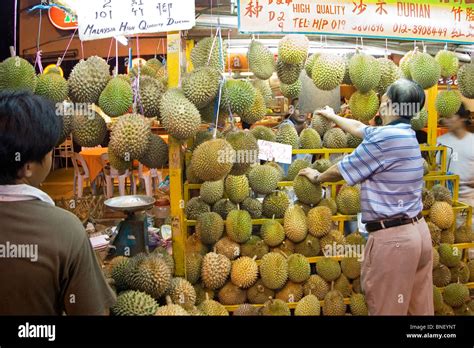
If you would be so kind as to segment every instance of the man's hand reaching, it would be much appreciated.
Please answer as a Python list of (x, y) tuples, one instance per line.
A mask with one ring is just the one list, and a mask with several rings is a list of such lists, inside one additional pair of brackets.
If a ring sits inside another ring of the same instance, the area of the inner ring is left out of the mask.
[(310, 168), (303, 168), (298, 174), (298, 175), (307, 177), (313, 184), (317, 184), (319, 182), (318, 179), (321, 173), (318, 171), (314, 169)]

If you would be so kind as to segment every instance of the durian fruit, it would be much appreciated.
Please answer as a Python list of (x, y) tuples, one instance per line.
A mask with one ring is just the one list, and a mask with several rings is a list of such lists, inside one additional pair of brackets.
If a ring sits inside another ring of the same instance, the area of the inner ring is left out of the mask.
[(290, 281), (297, 283), (302, 283), (308, 280), (310, 276), (311, 270), (310, 264), (306, 257), (300, 254), (295, 253), (289, 256), (287, 260), (288, 264), (288, 277)]
[(63, 102), (63, 103), (60, 107), (62, 112), (58, 115), (62, 122), (62, 128), (60, 137), (57, 142), (57, 146), (61, 145), (71, 133), (72, 131), (74, 114), (65, 108), (67, 108), (73, 105), (72, 103)]
[(317, 275), (311, 275), (310, 277), (304, 285), (304, 293), (305, 295), (314, 294), (319, 300), (323, 300), (328, 292), (330, 291), (330, 287), (329, 285), (321, 276)]
[(231, 262), (226, 256), (211, 252), (204, 256), (202, 265), (201, 278), (205, 287), (213, 290), (221, 288), (225, 283), (230, 273), (231, 267)]
[(142, 291), (157, 299), (164, 295), (170, 287), (172, 274), (170, 268), (162, 258), (150, 257), (141, 262), (131, 276), (131, 289)]
[(442, 229), (447, 229), (454, 225), (455, 219), (455, 215), (452, 207), (449, 203), (445, 202), (435, 202), (431, 207), (429, 216), (431, 221), (435, 224)]
[(186, 278), (190, 283), (194, 285), (195, 284), (199, 281), (201, 273), (201, 269), (202, 265), (203, 257), (200, 253), (191, 252), (193, 253), (187, 252), (185, 256), (185, 262)]
[(217, 254), (221, 254), (225, 256), (230, 260), (233, 260), (240, 256), (240, 245), (228, 237), (226, 236), (222, 238), (214, 245), (215, 251)]
[(309, 44), (309, 40), (305, 35), (297, 34), (291, 34), (285, 36), (279, 41), (278, 52), (278, 57), (284, 62), (288, 64), (299, 64), (305, 62), (308, 54)]
[(238, 243), (245, 243), (250, 237), (252, 233), (252, 222), (250, 214), (244, 210), (234, 210), (229, 213), (225, 222), (226, 233), (229, 238)]
[(313, 257), (317, 256), (320, 252), (320, 247), (319, 240), (315, 237), (310, 234), (308, 234), (304, 240), (302, 242), (295, 244), (295, 251), (296, 253), (304, 255), (306, 257)]
[(335, 201), (335, 200), (330, 197), (329, 198), (325, 198), (321, 200), (318, 204), (318, 206), (324, 206), (328, 207), (331, 211), (332, 216), (337, 214), (337, 205)]
[(144, 155), (142, 155), (139, 159), (140, 162), (149, 168), (156, 168), (160, 169), (166, 166), (168, 162), (169, 156), (169, 151), (167, 143), (158, 135), (152, 134), (150, 137), (150, 141)]
[(155, 78), (157, 73), (156, 69), (150, 65), (144, 64), (141, 62), (137, 63), (139, 64), (134, 65), (130, 71), (129, 72), (128, 77), (131, 79), (139, 77), (148, 77)]
[(279, 58), (276, 63), (276, 67), (277, 75), (281, 83), (284, 83), (289, 85), (295, 83), (298, 79), (302, 70), (303, 70), (304, 65), (303, 63), (297, 64), (289, 64), (284, 62)]
[(199, 254), (203, 256), (207, 254), (208, 250), (208, 247), (204, 244), (201, 241), (199, 237), (196, 233), (194, 233), (189, 236), (186, 240), (185, 249), (187, 253), (195, 253)]
[(356, 148), (362, 143), (363, 139), (355, 136), (350, 133), (346, 133), (346, 138), (347, 146), (350, 148)]
[(314, 114), (313, 115), (311, 126), (314, 129), (320, 134), (321, 138), (323, 137), (325, 133), (333, 127), (334, 123), (329, 120), (325, 117), (320, 115)]
[(379, 109), (379, 99), (375, 91), (370, 91), (364, 94), (358, 91), (354, 92), (350, 98), (349, 105), (350, 109), (354, 118), (362, 122), (367, 123), (376, 115)]
[(259, 125), (251, 129), (251, 132), (257, 140), (263, 140), (271, 142), (275, 142), (276, 138), (276, 134), (273, 132), (271, 128), (265, 126)]
[(467, 98), (472, 99), (474, 98), (474, 63), (472, 62), (469, 64), (464, 64), (459, 70), (457, 76), (459, 89), (462, 95)]
[(194, 286), (196, 293), (196, 305), (198, 306), (208, 299), (213, 300), (214, 299), (216, 295), (215, 291), (211, 289), (205, 288), (202, 282), (195, 284)]
[(291, 84), (288, 84), (280, 83), (280, 89), (283, 96), (292, 99), (298, 98), (302, 90), (303, 85), (301, 80), (299, 78), (295, 83)]
[(206, 212), (197, 216), (196, 228), (196, 232), (204, 244), (213, 244), (217, 242), (222, 236), (224, 232), (224, 222), (221, 216), (214, 212)]
[(104, 141), (107, 131), (107, 126), (105, 120), (98, 114), (94, 111), (89, 111), (92, 113), (89, 115), (81, 113), (77, 113), (73, 116), (72, 127), (72, 134), (75, 142), (79, 145), (83, 147), (94, 147), (100, 145)]
[(182, 82), (182, 89), (185, 97), (190, 101), (198, 108), (202, 108), (210, 104), (218, 94), (221, 76), (218, 70), (208, 67), (205, 67), (194, 70), (185, 77)]
[(325, 280), (329, 282), (334, 281), (341, 275), (341, 269), (339, 263), (333, 259), (326, 257), (324, 257), (324, 258), (317, 262), (316, 266), (317, 274), (319, 275)]
[(137, 159), (142, 157), (148, 149), (152, 134), (150, 124), (144, 117), (138, 114), (127, 114), (119, 117), (117, 122), (113, 126), (110, 138), (109, 149), (118, 157), (127, 160)]
[(324, 147), (329, 148), (346, 148), (347, 146), (347, 141), (346, 136), (343, 130), (339, 128), (332, 128), (325, 133), (323, 139), (323, 143)]
[(162, 258), (168, 266), (170, 268), (171, 274), (174, 274), (175, 268), (174, 260), (173, 256), (169, 254), (166, 248), (162, 247), (156, 247), (150, 255), (151, 257)]
[(445, 78), (449, 78), (456, 75), (458, 71), (459, 67), (459, 60), (454, 52), (446, 50), (441, 50), (436, 54), (435, 59), (441, 67), (441, 77)]
[(454, 228), (450, 228), (441, 231), (441, 236), (440, 243), (450, 244), (454, 244), (455, 242), (455, 235)]
[(456, 229), (455, 234), (455, 243), (469, 243), (474, 242), (474, 234), (472, 230), (468, 227), (469, 226), (463, 225)]
[(248, 124), (253, 124), (263, 119), (267, 113), (267, 109), (264, 97), (260, 90), (256, 90), (255, 99), (252, 105), (247, 111), (242, 113), (241, 118), (242, 121)]
[(152, 68), (157, 71), (158, 70), (162, 67), (163, 67), (163, 65), (161, 61), (155, 57), (154, 58), (148, 59), (145, 65)]
[(380, 82), (381, 78), (381, 66), (380, 62), (372, 56), (359, 52), (352, 57), (349, 62), (349, 72), (352, 83), (356, 87), (358, 91), (362, 93), (366, 93), (372, 90), (376, 89)]
[(413, 130), (418, 131), (426, 127), (427, 126), (428, 118), (428, 112), (424, 107), (416, 116), (410, 119), (410, 122)]
[(433, 194), (435, 201), (443, 201), (448, 203), (451, 205), (453, 204), (452, 195), (449, 189), (446, 187), (439, 184), (435, 184), (431, 189), (431, 191)]
[(347, 278), (352, 280), (357, 278), (360, 277), (361, 271), (361, 262), (355, 257), (346, 257), (341, 260), (341, 266), (342, 272)]
[(324, 316), (341, 316), (345, 315), (346, 309), (346, 304), (345, 306), (343, 295), (337, 290), (331, 290), (325, 295), (324, 302), (322, 306), (322, 311)]
[(0, 63), (0, 90), (24, 90), (32, 92), (35, 92), (37, 80), (35, 69), (28, 61), (18, 56), (8, 58)]
[(255, 100), (256, 96), (256, 90), (250, 82), (246, 80), (237, 80), (227, 79), (224, 85), (222, 93), (222, 106), (226, 113), (229, 109), (233, 113), (241, 115), (250, 110)]
[(442, 243), (438, 248), (438, 252), (440, 256), (440, 262), (444, 265), (448, 267), (458, 267), (462, 258), (462, 250), (458, 249), (457, 247)]
[(341, 274), (334, 282), (334, 290), (338, 290), (343, 296), (344, 297), (349, 297), (352, 291), (351, 290), (351, 286), (349, 281), (345, 275)]
[(438, 94), (435, 102), (435, 106), (438, 114), (441, 117), (450, 117), (457, 113), (460, 108), (462, 104), (462, 101), (459, 93), (454, 90), (445, 90), (447, 91), (442, 91)]
[(352, 289), (353, 293), (363, 293), (361, 286), (361, 281), (360, 277), (353, 280), (352, 285)]
[(230, 212), (231, 211), (237, 209), (237, 205), (233, 203), (228, 199), (221, 199), (213, 205), (212, 210), (212, 211), (218, 213), (225, 220)]
[(256, 283), (247, 290), (247, 295), (248, 299), (251, 304), (263, 304), (267, 301), (269, 297), (274, 297), (276, 293), (272, 290), (268, 288), (263, 284), (262, 280), (258, 279)]
[(473, 312), (467, 304), (463, 304), (463, 305), (457, 307), (453, 307), (454, 315), (459, 316), (471, 316), (474, 314)]
[(226, 134), (226, 141), (232, 146), (235, 151), (235, 157), (232, 169), (230, 174), (235, 175), (241, 175), (246, 174), (251, 166), (258, 162), (258, 155), (259, 149), (257, 141), (253, 135), (249, 132), (242, 131), (238, 130), (233, 130)]
[(271, 166), (267, 165), (258, 165), (250, 169), (249, 176), (249, 184), (253, 191), (259, 194), (268, 194), (272, 192), (277, 189), (280, 176), (278, 170)]
[(282, 255), (274, 252), (270, 252), (262, 257), (259, 267), (259, 271), (264, 285), (269, 288), (274, 290), (282, 288), (285, 284), (287, 280), (288, 276), (288, 264), (286, 258)]
[(341, 187), (341, 188), (336, 197), (336, 201), (338, 208), (339, 212), (344, 215), (354, 215), (360, 212), (360, 188), (356, 186), (349, 186), (345, 185)]
[(182, 92), (176, 89), (170, 89), (164, 93), (161, 99), (160, 104), (161, 122), (169, 134), (179, 140), (186, 140), (194, 137), (198, 131), (201, 123), (201, 117), (198, 109), (186, 98)]
[(288, 195), (282, 191), (276, 191), (265, 196), (262, 206), (262, 212), (264, 217), (270, 218), (274, 217), (278, 219), (283, 218), (286, 211), (290, 204)]
[(433, 247), (432, 249), (433, 261), (433, 269), (434, 269), (440, 265), (440, 257), (438, 252), (437, 249)]
[(285, 213), (284, 218), (284, 233), (288, 239), (289, 239), (293, 242), (298, 243), (304, 240), (308, 233), (308, 228), (306, 220), (306, 216), (304, 210), (300, 206), (294, 205), (288, 208)]
[[(201, 144), (209, 140), (211, 140), (215, 137), (213, 137), (214, 133), (214, 129), (207, 129), (203, 130), (199, 130), (196, 134), (191, 150), (193, 151)], [(216, 133), (216, 138), (223, 138), (221, 132), (217, 130)]]
[(307, 160), (303, 159), (295, 159), (291, 164), (288, 169), (288, 172), (286, 177), (285, 180), (290, 181), (294, 181), (300, 171), (305, 168), (311, 167), (311, 163)]
[(269, 80), (263, 80), (257, 79), (253, 81), (254, 88), (255, 87), (261, 93), (264, 99), (266, 105), (268, 105), (272, 102), (273, 98), (273, 92), (269, 82)]
[(281, 166), (277, 163), (273, 161), (269, 161), (271, 162), (266, 162), (265, 165), (270, 166), (276, 169), (278, 169), (277, 170), (279, 174), (279, 181), (284, 180), (285, 172)]
[(252, 219), (257, 219), (261, 218), (262, 214), (262, 203), (257, 199), (249, 197), (248, 197), (246, 198), (245, 198), (241, 205), (241, 209), (244, 210), (248, 211)]
[(322, 173), (324, 172), (332, 166), (332, 162), (328, 159), (318, 159), (320, 160), (316, 160), (312, 165), (312, 169), (316, 169), (318, 172)]
[(305, 176), (297, 175), (293, 182), (293, 188), (295, 193), (298, 200), (305, 204), (312, 205), (316, 205), (321, 201), (322, 195), (322, 189), (320, 184), (314, 184)]
[(320, 240), (320, 246), (323, 253), (324, 254), (325, 254), (330, 250), (332, 250), (334, 245), (337, 247), (346, 245), (345, 244), (345, 239), (343, 233), (338, 230), (331, 230), (327, 235), (323, 236)]
[(368, 316), (368, 308), (365, 300), (365, 296), (362, 294), (352, 294), (350, 298), (350, 306), (351, 314), (355, 316)]
[(322, 147), (322, 141), (320, 136), (318, 132), (312, 128), (306, 128), (301, 132), (300, 137), (300, 146), (298, 146), (302, 149), (318, 149)]
[(143, 108), (143, 115), (146, 117), (156, 117), (161, 118), (161, 113), (160, 104), (162, 96), (166, 88), (164, 84), (156, 79), (148, 76), (141, 76), (139, 82), (139, 105), (142, 110)]
[(225, 68), (225, 63), (227, 59), (227, 43), (223, 41), (221, 45), (218, 39), (211, 37), (207, 37), (200, 40), (196, 45), (191, 52), (191, 61), (194, 68), (199, 68), (208, 66), (213, 68), (219, 71), (219, 72), (223, 72)]
[(229, 316), (229, 313), (224, 306), (220, 303), (214, 300), (210, 299), (207, 299), (201, 303), (198, 307), (199, 310), (206, 316)]
[(311, 77), (316, 87), (321, 90), (328, 91), (332, 90), (339, 86), (343, 81), (345, 73), (346, 67), (344, 58), (340, 56), (332, 54), (328, 54), (324, 53), (319, 56), (315, 61), (312, 69), (312, 73)]
[(126, 275), (128, 268), (130, 260), (128, 257), (118, 256), (111, 260), (110, 265), (110, 277), (115, 281), (115, 286), (119, 291), (127, 289), (127, 284)]
[(246, 289), (254, 285), (257, 280), (258, 276), (258, 266), (254, 258), (243, 256), (232, 262), (231, 275), (231, 279), (232, 283), (241, 288)]
[(276, 142), (277, 142), (282, 144), (291, 145), (293, 149), (298, 149), (299, 147), (299, 139), (298, 134), (295, 128), (290, 124), (285, 123), (279, 126), (276, 136)]
[(438, 287), (434, 286), (433, 287), (433, 296), (434, 308), (435, 312), (441, 311), (444, 303), (444, 302), (441, 290)]
[(275, 298), (283, 301), (286, 303), (294, 303), (298, 302), (302, 299), (303, 295), (303, 285), (301, 284), (288, 281), (283, 288), (278, 291), (275, 296)]
[(233, 316), (256, 316), (260, 315), (259, 310), (258, 308), (250, 304), (246, 303), (245, 303), (241, 305), (233, 312)]
[(379, 83), (377, 87), (377, 91), (381, 96), (385, 94), (388, 89), (388, 87), (400, 78), (402, 74), (400, 69), (392, 60), (385, 58), (376, 59), (379, 63), (381, 71), (381, 78)]
[(218, 292), (218, 298), (220, 303), (224, 305), (236, 305), (245, 303), (247, 300), (247, 296), (246, 291), (233, 284), (232, 282), (227, 282)]
[(440, 264), (437, 268), (433, 269), (433, 284), (438, 287), (444, 287), (450, 283), (451, 279), (451, 273), (449, 268), (442, 264)]
[(399, 66), (401, 70), (402, 74), (403, 77), (407, 79), (412, 80), (412, 78), (410, 68), (411, 61), (416, 53), (418, 52), (416, 48), (415, 50), (410, 51), (405, 54), (400, 61)]
[(470, 260), (469, 262), (468, 260), (467, 267), (468, 267), (470, 276), (469, 277), (469, 282), (474, 282), (474, 260)]
[(309, 294), (302, 298), (298, 303), (295, 309), (295, 316), (319, 316), (321, 311), (321, 308), (320, 303), (318, 299), (315, 295)]
[(422, 198), (423, 210), (429, 210), (431, 207), (435, 202), (436, 201), (434, 195), (432, 191), (425, 188), (423, 188), (422, 193)]
[(241, 244), (240, 248), (242, 257), (243, 256), (247, 256), (253, 258), (255, 255), (257, 260), (259, 260), (260, 259), (269, 252), (269, 248), (260, 237), (253, 235), (252, 235), (246, 243), (242, 244)]
[(275, 63), (274, 54), (266, 47), (260, 42), (255, 40), (252, 40), (247, 54), (249, 66), (250, 71), (260, 80), (266, 80), (270, 78), (275, 70)]
[(195, 290), (193, 286), (190, 282), (183, 278), (177, 277), (172, 278), (168, 294), (173, 302), (174, 303), (182, 307), (187, 310), (193, 308), (195, 304), (196, 300), (196, 294)]
[(216, 181), (207, 181), (202, 184), (200, 188), (200, 196), (203, 201), (208, 204), (213, 205), (218, 201), (223, 198), (224, 192), (224, 180), (218, 180)]
[(365, 246), (366, 242), (366, 240), (361, 234), (359, 231), (356, 231), (346, 236), (346, 243), (347, 245), (356, 246)]
[(454, 316), (455, 314), (452, 307), (443, 302), (442, 305), (441, 309), (435, 313), (436, 315), (447, 316)]
[[(104, 89), (101, 93), (99, 99), (99, 106), (102, 110), (106, 114), (111, 117), (115, 117), (123, 115), (127, 113), (131, 107), (133, 103), (133, 92), (131, 87), (129, 83), (118, 77), (114, 77), (109, 81)], [(52, 75), (46, 75), (49, 76), (54, 76)]]
[(328, 234), (331, 228), (332, 224), (331, 215), (332, 217), (331, 211), (328, 207), (318, 206), (319, 207), (312, 208), (309, 212), (307, 216), (307, 221), (308, 229), (309, 233), (315, 237), (322, 237)]
[(278, 299), (274, 299), (270, 298), (264, 305), (261, 310), (261, 314), (264, 316), (291, 316), (291, 312), (287, 304), (283, 301)]
[(283, 226), (278, 221), (274, 220), (267, 220), (261, 225), (260, 234), (263, 241), (270, 247), (275, 247), (279, 245), (284, 241), (285, 237), (285, 232)]
[(42, 74), (38, 77), (35, 91), (35, 94), (42, 96), (50, 100), (55, 103), (60, 103), (67, 99), (68, 93), (68, 85), (66, 80), (61, 75), (52, 73)]
[(469, 282), (470, 272), (468, 267), (467, 264), (461, 261), (458, 266), (450, 268), (451, 276), (451, 282), (454, 283), (458, 282), (463, 284)]
[(457, 283), (453, 283), (446, 286), (443, 293), (443, 298), (445, 303), (453, 307), (457, 307), (462, 305), (470, 299), (469, 289), (466, 285)]
[(282, 255), (286, 257), (294, 253), (294, 243), (290, 240), (286, 238), (278, 247), (274, 248), (271, 249), (271, 252), (277, 253)]
[(201, 198), (197, 197), (192, 197), (186, 204), (185, 210), (185, 214), (188, 220), (197, 220), (198, 216), (202, 214), (210, 212), (210, 206), (205, 203)]
[(423, 89), (427, 89), (432, 87), (437, 84), (441, 76), (441, 66), (432, 56), (427, 53), (423, 53), (417, 52), (413, 57), (410, 62), (410, 73), (413, 80), (419, 84), (420, 84)]
[(108, 163), (110, 167), (122, 173), (132, 168), (133, 162), (132, 160), (128, 160), (128, 161), (122, 158), (118, 157), (112, 152), (108, 148)]
[(202, 179), (198, 178), (193, 169), (191, 165), (191, 161), (189, 159), (186, 164), (186, 168), (185, 175), (186, 179), (189, 184), (200, 184), (204, 182)]
[(149, 295), (140, 291), (136, 291), (131, 290), (120, 293), (115, 304), (111, 308), (111, 313), (116, 316), (151, 316), (155, 314), (159, 307), (159, 306), (155, 299)]
[(101, 93), (104, 89), (111, 78), (110, 73), (110, 68), (106, 61), (102, 58), (97, 56), (91, 56), (86, 60), (82, 60), (74, 66), (68, 78), (69, 96), (72, 101), (76, 103), (93, 103), (97, 104)]
[(228, 198), (234, 203), (242, 203), (249, 195), (250, 189), (247, 177), (243, 175), (238, 176), (230, 175), (225, 179), (225, 192)]
[(225, 139), (214, 139), (205, 142), (200, 145), (194, 150), (191, 161), (191, 165), (196, 176), (202, 180), (207, 181), (212, 181), (221, 180), (230, 173), (234, 162), (230, 160), (236, 154), (233, 148)]
[(316, 54), (318, 53), (310, 55), (306, 61), (304, 68), (307, 76), (310, 78), (312, 78), (312, 71), (315, 63), (318, 58), (319, 58), (320, 54)]

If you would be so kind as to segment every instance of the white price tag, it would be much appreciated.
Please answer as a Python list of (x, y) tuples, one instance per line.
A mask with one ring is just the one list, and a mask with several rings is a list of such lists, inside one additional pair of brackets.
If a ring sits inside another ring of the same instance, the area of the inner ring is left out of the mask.
[(164, 1), (156, 0), (81, 0), (76, 3), (80, 39), (84, 41), (110, 37), (114, 37), (145, 33), (152, 33), (185, 30), (191, 29), (195, 24), (195, 4), (194, 0), (168, 0)]
[(292, 164), (292, 146), (290, 145), (283, 144), (261, 140), (258, 140), (259, 152), (259, 159), (266, 161), (274, 161), (279, 163), (288, 164)]

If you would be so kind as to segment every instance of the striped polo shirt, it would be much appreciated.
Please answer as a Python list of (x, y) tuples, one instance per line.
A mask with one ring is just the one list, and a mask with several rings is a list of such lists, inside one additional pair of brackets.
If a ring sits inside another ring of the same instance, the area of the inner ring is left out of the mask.
[(415, 133), (407, 120), (399, 119), (385, 126), (377, 127), (363, 127), (364, 139), (351, 155), (347, 156), (339, 162), (338, 167), (345, 181), (350, 185), (361, 184), (361, 202), (362, 222), (378, 221), (384, 219), (399, 217), (415, 217), (422, 209), (421, 199), (423, 184), (423, 160)]

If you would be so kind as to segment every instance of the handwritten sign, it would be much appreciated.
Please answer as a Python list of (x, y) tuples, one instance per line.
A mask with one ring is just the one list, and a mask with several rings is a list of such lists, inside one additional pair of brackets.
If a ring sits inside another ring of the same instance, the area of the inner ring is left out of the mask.
[(474, 43), (474, 0), (341, 0), (337, 1), (317, 0), (238, 0), (239, 31), (243, 33), (271, 33), (278, 34), (295, 33), (337, 35), (375, 37), (465, 43)]
[(262, 140), (258, 140), (259, 152), (259, 159), (266, 161), (274, 161), (279, 163), (288, 164), (292, 164), (292, 146), (284, 144), (266, 141)]
[(195, 7), (194, 0), (168, 0), (164, 1), (156, 0), (81, 0), (77, 5), (77, 14), (79, 25), (79, 31), (80, 39), (84, 41), (117, 36), (145, 33), (151, 33), (184, 30), (191, 29), (195, 24)]

